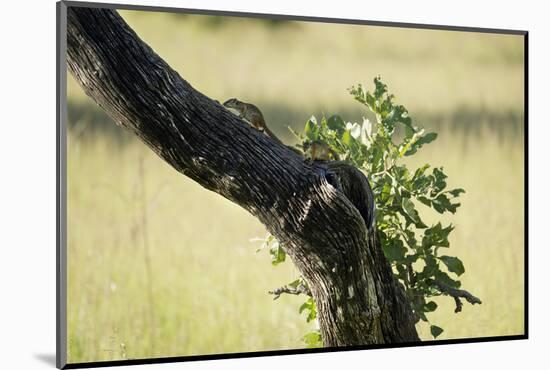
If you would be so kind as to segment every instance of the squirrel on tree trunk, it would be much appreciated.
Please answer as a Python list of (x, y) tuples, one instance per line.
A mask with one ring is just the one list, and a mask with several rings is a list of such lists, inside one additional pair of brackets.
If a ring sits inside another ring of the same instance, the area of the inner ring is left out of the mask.
[(223, 103), (224, 107), (233, 109), (239, 112), (239, 117), (244, 119), (251, 123), (253, 127), (265, 133), (279, 143), (285, 145), (266, 125), (264, 117), (259, 108), (252, 104), (243, 102), (235, 98), (232, 98)]
[[(280, 144), (284, 145), (298, 154), (303, 155), (303, 153), (294, 147), (285, 145), (267, 126), (263, 115), (257, 106), (252, 104), (243, 102), (235, 98), (231, 98), (222, 104), (227, 108), (234, 109), (239, 113), (239, 117), (244, 119), (252, 124), (252, 126), (262, 132), (264, 132), (270, 137)], [(317, 161), (339, 160), (339, 156), (325, 143), (318, 141), (313, 141), (305, 144), (303, 149), (312, 161)]]
[(341, 159), (338, 154), (327, 144), (321, 141), (316, 140), (314, 141), (308, 141), (303, 144), (304, 151), (309, 154), (309, 157), (314, 161), (326, 161), (333, 160), (337, 161)]

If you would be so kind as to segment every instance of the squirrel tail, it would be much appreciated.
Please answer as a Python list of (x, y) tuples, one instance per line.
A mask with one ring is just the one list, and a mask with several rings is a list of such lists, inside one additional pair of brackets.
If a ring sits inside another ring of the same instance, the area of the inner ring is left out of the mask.
[(289, 146), (283, 143), (268, 127), (264, 125), (263, 130), (267, 135), (280, 144), (287, 147), (289, 149), (301, 156), (303, 156), (303, 153), (299, 150), (298, 149), (291, 146)]

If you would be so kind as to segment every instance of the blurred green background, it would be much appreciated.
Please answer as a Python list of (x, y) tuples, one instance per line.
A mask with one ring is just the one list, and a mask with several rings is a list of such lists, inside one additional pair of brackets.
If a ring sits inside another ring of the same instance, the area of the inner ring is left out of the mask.
[[(451, 253), (463, 259), (466, 269), (462, 285), (483, 300), (482, 306), (465, 305), (462, 313), (455, 315), (453, 299), (437, 299), (440, 308), (428, 318), (445, 329), (440, 339), (523, 334), (524, 254), (524, 105), (523, 40), (521, 36), (238, 18), (129, 11), (120, 12), (137, 34), (198, 90), (219, 101), (234, 97), (259, 105), (270, 128), (289, 144), (294, 142), (286, 126), (300, 129), (311, 114), (340, 114), (348, 121), (359, 121), (367, 112), (346, 93), (349, 86), (362, 82), (371, 90), (373, 77), (380, 74), (398, 102), (406, 106), (417, 125), (439, 132), (439, 139), (424, 148), (409, 162), (412, 167), (426, 163), (444, 167), (449, 176), (449, 186), (466, 188), (458, 214), (443, 219), (457, 226), (451, 237)], [(272, 268), (267, 251), (255, 252), (260, 243), (252, 239), (266, 235), (265, 228), (244, 210), (187, 179), (162, 161), (133, 136), (115, 125), (83, 92), (70, 75), (68, 83), (68, 362), (77, 362), (299, 348), (305, 347), (300, 338), (315, 326), (297, 313), (303, 298), (284, 296), (274, 303), (267, 291), (285, 284), (300, 276), (289, 262)], [(428, 325), (417, 326), (422, 339), (430, 339)], [(422, 215), (429, 221), (436, 222), (436, 215)]]

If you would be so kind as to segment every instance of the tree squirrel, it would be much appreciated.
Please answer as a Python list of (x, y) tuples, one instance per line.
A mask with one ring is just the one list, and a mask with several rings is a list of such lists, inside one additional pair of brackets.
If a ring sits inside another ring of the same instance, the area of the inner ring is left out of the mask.
[[(232, 98), (223, 103), (224, 107), (236, 110), (239, 114), (239, 117), (244, 119), (251, 123), (253, 127), (265, 133), (280, 144), (285, 146), (298, 154), (303, 155), (303, 153), (294, 147), (285, 145), (266, 125), (264, 117), (259, 108), (252, 104), (243, 102), (235, 98)], [(331, 149), (327, 144), (320, 141), (304, 142), (304, 152), (308, 153), (311, 161), (321, 160), (319, 161), (339, 160), (338, 154)]]
[(309, 156), (312, 161), (319, 161), (340, 160), (339, 155), (326, 144), (326, 143), (316, 140), (314, 141), (306, 141), (303, 145), (304, 150)]
[(244, 119), (251, 123), (253, 127), (265, 133), (279, 143), (283, 145), (285, 144), (267, 127), (263, 115), (259, 109), (255, 105), (248, 103), (242, 102), (235, 98), (233, 98), (226, 101), (223, 105), (227, 108), (234, 109), (239, 112), (239, 117)]

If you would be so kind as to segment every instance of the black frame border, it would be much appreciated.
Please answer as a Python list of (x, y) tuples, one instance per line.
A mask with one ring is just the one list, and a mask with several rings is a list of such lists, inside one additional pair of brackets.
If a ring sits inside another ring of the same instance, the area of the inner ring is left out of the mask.
[[(231, 11), (140, 5), (74, 1), (61, 0), (56, 3), (56, 43), (57, 47), (56, 62), (56, 232), (56, 367), (60, 369), (72, 369), (198, 361), (242, 358), (353, 351), (371, 349), (383, 349), (491, 342), (529, 339), (529, 296), (528, 243), (529, 225), (528, 220), (529, 198), (528, 194), (529, 184), (528, 142), (529, 130), (528, 100), (529, 74), (529, 31), (505, 29), (395, 22), (293, 15)], [(66, 63), (66, 17), (67, 7), (104, 8), (109, 9), (225, 16), (255, 18), (268, 18), (282, 20), (316, 22), (403, 28), (517, 35), (524, 36), (524, 259), (524, 334), (520, 335), (434, 340), (410, 343), (402, 343), (307, 349), (295, 349), (181, 356), (74, 363), (67, 363), (67, 289), (66, 202), (67, 198), (66, 185), (67, 178), (66, 167), (67, 154), (66, 149), (67, 100), (66, 91), (67, 68)]]

